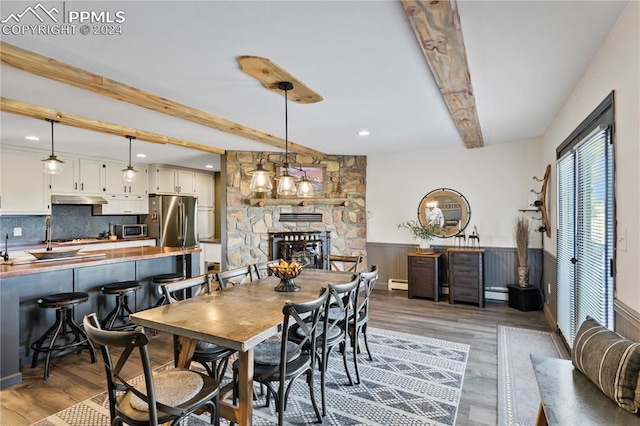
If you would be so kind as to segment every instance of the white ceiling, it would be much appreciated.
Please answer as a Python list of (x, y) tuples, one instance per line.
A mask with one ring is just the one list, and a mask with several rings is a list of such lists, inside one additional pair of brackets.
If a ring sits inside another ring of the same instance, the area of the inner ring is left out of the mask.
[[(67, 10), (126, 12), (121, 35), (2, 35), (3, 41), (234, 121), (284, 138), (284, 98), (263, 88), (260, 83), (241, 71), (235, 59), (242, 54), (268, 57), (322, 95), (325, 101), (309, 105), (289, 104), (289, 140), (326, 153), (372, 155), (388, 152), (463, 146), (399, 1), (315, 1), (79, 2), (43, 2), (44, 6)], [(627, 1), (457, 1), (485, 146), (542, 135), (624, 8)], [(0, 67), (1, 96), (229, 150), (278, 151), (273, 147), (117, 101), (4, 66)], [(56, 125), (55, 132), (56, 153), (68, 152), (127, 161), (127, 139)], [(50, 123), (1, 112), (1, 143), (50, 149)], [(219, 168), (218, 156), (184, 148), (133, 141), (133, 153), (144, 152), (148, 157), (137, 162), (156, 162), (202, 168), (209, 163)], [(38, 2), (2, 1), (1, 20)], [(38, 23), (34, 16), (25, 15), (20, 23)], [(40, 136), (38, 143), (25, 140), (26, 134)], [(362, 128), (372, 132), (367, 138), (356, 135)]]

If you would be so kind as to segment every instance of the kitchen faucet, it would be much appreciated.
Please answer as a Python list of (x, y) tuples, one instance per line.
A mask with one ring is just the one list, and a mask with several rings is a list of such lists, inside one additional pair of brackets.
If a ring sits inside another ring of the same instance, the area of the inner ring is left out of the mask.
[(46, 251), (52, 251), (51, 241), (52, 237), (51, 221), (51, 217), (47, 216), (45, 219), (46, 229), (46, 245), (47, 243)]

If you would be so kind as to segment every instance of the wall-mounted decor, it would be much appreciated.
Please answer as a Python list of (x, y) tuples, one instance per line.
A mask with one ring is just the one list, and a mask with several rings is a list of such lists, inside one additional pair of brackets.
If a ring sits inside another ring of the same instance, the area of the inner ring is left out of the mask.
[(440, 237), (452, 237), (464, 231), (469, 222), (471, 212), (469, 204), (465, 197), (457, 191), (447, 188), (441, 188), (429, 192), (421, 201), (418, 207), (418, 218), (421, 224), (426, 225), (430, 223), (436, 223), (441, 225)]
[[(306, 175), (307, 180), (310, 181), (313, 189), (313, 193), (315, 197), (323, 197), (325, 192), (324, 187), (326, 166), (317, 165), (300, 165), (299, 168), (288, 168), (288, 174), (293, 177), (296, 181), (300, 181)], [(284, 175), (286, 169), (282, 166), (276, 166), (276, 176), (279, 177)]]

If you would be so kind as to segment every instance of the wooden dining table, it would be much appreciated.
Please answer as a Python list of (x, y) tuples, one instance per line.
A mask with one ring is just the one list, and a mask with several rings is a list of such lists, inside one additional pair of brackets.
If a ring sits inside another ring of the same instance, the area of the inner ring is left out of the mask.
[(303, 269), (302, 273), (294, 280), (301, 288), (296, 292), (277, 292), (273, 290), (280, 281), (277, 277), (271, 276), (240, 285), (227, 287), (226, 289), (131, 314), (129, 319), (135, 324), (181, 336), (181, 348), (177, 367), (189, 368), (196, 344), (199, 340), (221, 345), (238, 351), (238, 405), (230, 399), (231, 383), (221, 391), (220, 410), (221, 416), (240, 425), (251, 425), (253, 405), (253, 377), (254, 347), (268, 338), (276, 334), (283, 320), (282, 308), (286, 302), (298, 303), (315, 299), (328, 284), (341, 284), (350, 282), (353, 278), (353, 273), (315, 269)]

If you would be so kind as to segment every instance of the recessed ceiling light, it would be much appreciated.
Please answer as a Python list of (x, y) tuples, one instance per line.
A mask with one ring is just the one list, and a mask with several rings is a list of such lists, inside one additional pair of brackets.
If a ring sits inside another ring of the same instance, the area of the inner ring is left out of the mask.
[(205, 166), (205, 168), (210, 169), (214, 168), (213, 167), (213, 165), (209, 164)]
[(146, 158), (146, 155), (142, 153), (138, 153), (140, 154), (136, 154), (136, 157), (141, 158)]
[(25, 139), (33, 141), (37, 141), (41, 139), (40, 138), (35, 136), (25, 136)]
[(361, 136), (369, 136), (370, 134), (371, 133), (367, 130), (362, 130), (358, 132), (358, 135)]

